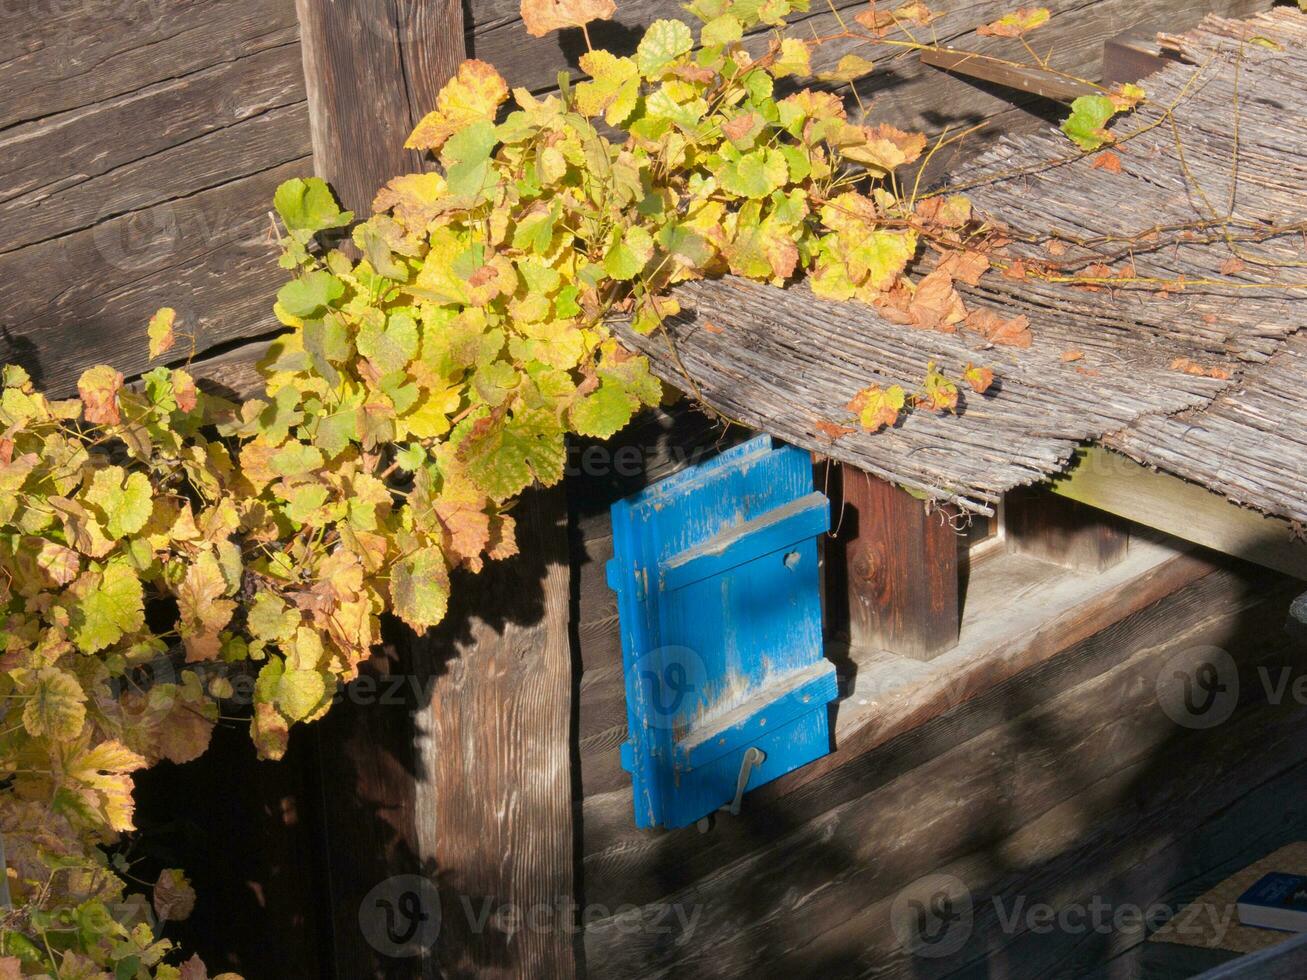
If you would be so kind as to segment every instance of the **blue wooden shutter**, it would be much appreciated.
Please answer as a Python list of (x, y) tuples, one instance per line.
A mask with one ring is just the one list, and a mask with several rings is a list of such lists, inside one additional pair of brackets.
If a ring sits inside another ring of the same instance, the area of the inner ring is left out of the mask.
[(623, 765), (632, 773), (636, 826), (682, 827), (733, 801), (745, 754), (751, 747), (762, 751), (762, 760), (749, 769), (746, 790), (760, 786), (829, 752), (828, 704), (837, 694), (834, 666), (823, 658), (817, 539), (829, 526), (829, 502), (813, 488), (810, 454), (762, 436), (668, 478), (612, 506), (614, 557), (607, 566), (608, 583), (618, 594), (630, 739), (622, 746)]

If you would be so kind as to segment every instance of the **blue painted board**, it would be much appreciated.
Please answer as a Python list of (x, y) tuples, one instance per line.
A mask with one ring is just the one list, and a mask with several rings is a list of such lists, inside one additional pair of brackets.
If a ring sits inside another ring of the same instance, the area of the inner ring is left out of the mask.
[(753, 789), (829, 752), (828, 703), (836, 697), (835, 669), (822, 655), (817, 537), (829, 528), (829, 502), (813, 489), (810, 455), (762, 436), (649, 487), (613, 507), (614, 557), (607, 568), (609, 584), (618, 592), (630, 737), (622, 751), (623, 764), (632, 774), (636, 825), (681, 827), (733, 801), (743, 755), (751, 746), (761, 750), (764, 759), (751, 770), (746, 788)]

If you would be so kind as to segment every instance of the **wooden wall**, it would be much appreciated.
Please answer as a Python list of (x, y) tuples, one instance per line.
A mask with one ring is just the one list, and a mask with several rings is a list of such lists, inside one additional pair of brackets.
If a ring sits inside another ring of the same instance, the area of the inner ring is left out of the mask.
[[(586, 460), (574, 458), (569, 484), (572, 515), (575, 638), (582, 670), (578, 682), (578, 884), (587, 977), (740, 976), (1004, 977), (1017, 978), (1139, 976), (1142, 965), (1192, 959), (1190, 951), (1144, 943), (1144, 935), (1118, 930), (1104, 934), (1006, 927), (999, 913), (1047, 902), (1055, 910), (1097, 899), (1112, 906), (1180, 905), (1249, 861), (1307, 833), (1307, 706), (1290, 698), (1272, 704), (1262, 678), (1301, 674), (1301, 653), (1283, 633), (1284, 612), (1302, 584), (1256, 567), (1211, 556), (1177, 557), (1135, 586), (1162, 598), (1103, 615), (1101, 626), (1038, 666), (867, 751), (847, 746), (806, 776), (749, 795), (740, 818), (720, 817), (711, 832), (635, 830), (627, 775), (619, 766), (619, 746), (626, 736), (616, 612), (602, 575), (610, 550), (606, 504), (645, 482), (675, 470), (733, 438), (692, 411), (678, 409), (650, 416)], [(1241, 701), (1229, 720), (1209, 731), (1178, 726), (1159, 705), (1158, 681), (1174, 657), (1210, 646), (1227, 650), (1240, 670)], [(930, 874), (964, 881), (975, 911), (965, 944), (945, 957), (911, 956), (893, 927), (895, 908)], [(626, 480), (603, 469), (625, 459)]]
[(276, 268), (268, 215), (275, 185), (291, 176), (311, 172), (308, 119), (297, 24), (292, 4), (247, 0), (88, 0), (80, 3), (8, 4), (0, 28), (0, 66), (6, 97), (0, 105), (0, 274), (7, 300), (0, 315), (0, 360), (19, 360), (49, 391), (68, 392), (85, 365), (108, 360), (129, 374), (146, 367), (145, 325), (154, 308), (172, 304), (202, 351), (236, 338), (265, 334), (278, 327), (269, 310), (283, 274)]

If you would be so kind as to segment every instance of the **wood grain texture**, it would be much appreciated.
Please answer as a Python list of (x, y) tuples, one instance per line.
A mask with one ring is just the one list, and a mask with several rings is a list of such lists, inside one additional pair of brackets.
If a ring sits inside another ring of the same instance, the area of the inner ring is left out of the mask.
[(350, 4), (296, 0), (303, 37), (304, 75), (311, 94), (310, 115), (316, 174), (331, 184), (343, 206), (366, 218), (377, 189), (390, 177), (425, 169), (425, 156), (402, 145), (423, 113), (434, 107), (435, 95), (463, 58), (462, 5), (456, 0), (363, 0)]
[(961, 610), (959, 590), (958, 536), (950, 520), (957, 515), (945, 507), (931, 507), (900, 488), (849, 467), (842, 467), (842, 503), (840, 531), (826, 549), (831, 562), (843, 560), (847, 592), (849, 643), (855, 649), (883, 650), (922, 660), (930, 660), (957, 644)]
[(0, 65), (4, 66), (6, 92), (22, 94), (0, 103), (0, 131), (19, 123), (91, 105), (169, 79), (177, 78), (268, 49), (296, 42), (298, 31), (293, 10), (288, 3), (267, 4), (242, 0), (88, 0), (84, 2), (35, 5), (16, 3), (4, 7), (0, 44)]
[(1100, 571), (1125, 559), (1129, 537), (1127, 521), (1050, 492), (1046, 486), (1030, 488), (1017, 488), (1004, 498), (1004, 516), (1008, 548), (1066, 567), (1090, 571)]
[(1052, 484), (1054, 493), (1246, 561), (1255, 562), (1300, 579), (1307, 578), (1307, 545), (1290, 522), (1237, 505), (1218, 493), (1166, 473), (1155, 472), (1111, 450), (1093, 446), (1069, 473)]
[[(1058, 283), (990, 276), (963, 290), (972, 306), (1029, 316), (1035, 340), (1031, 348), (976, 351), (967, 338), (896, 327), (861, 306), (820, 301), (799, 285), (783, 291), (730, 278), (687, 285), (678, 294), (685, 313), (667, 323), (666, 336), (642, 338), (619, 326), (623, 341), (647, 354), (666, 381), (698, 392), (721, 413), (944, 501), (981, 512), (1003, 491), (1044, 478), (1064, 465), (1076, 443), (1123, 429), (1141, 417), (1169, 415), (1205, 405), (1231, 383), (1227, 380), (1192, 377), (1170, 367), (1177, 357), (1239, 365), (1265, 360), (1299, 327), (1298, 300), (1274, 262), (1298, 260), (1297, 234), (1286, 227), (1255, 247), (1271, 265), (1252, 266), (1226, 289), (1220, 281), (1227, 249), (1197, 241), (1129, 249), (1136, 275), (1166, 280), (1201, 277), (1218, 281), (1164, 296), (1149, 288), (1082, 291)], [(1109, 174), (1065, 149), (1065, 137), (1050, 126), (1035, 134), (1005, 138), (958, 178), (978, 209), (1012, 229), (1015, 255), (1046, 258), (1050, 233), (1087, 244), (1070, 246), (1061, 261), (1069, 274), (1110, 258), (1115, 243), (1169, 223), (1181, 226), (1205, 217), (1186, 172), (1227, 195), (1236, 104), (1242, 113), (1241, 193), (1234, 221), (1252, 228), (1303, 219), (1303, 204), (1295, 190), (1301, 159), (1292, 146), (1294, 109), (1277, 101), (1284, 72), (1297, 73), (1299, 56), (1270, 51), (1241, 61), (1242, 101), (1233, 99), (1237, 47), (1215, 29), (1193, 33), (1195, 51), (1209, 38), (1217, 49), (1198, 67), (1174, 64), (1149, 78), (1151, 98), (1130, 120), (1141, 132), (1129, 143), (1123, 174)], [(857, 431), (830, 442), (818, 424), (846, 420), (848, 398), (870, 383), (914, 385), (925, 361), (959, 365), (979, 357), (996, 370), (1001, 388), (968, 400), (956, 418), (916, 413), (891, 430), (873, 435)], [(1302, 24), (1302, 15), (1282, 9), (1263, 24)], [(1170, 119), (1188, 150), (1185, 164), (1176, 151)], [(1062, 354), (1073, 347), (1084, 353), (1080, 361), (1063, 362)], [(1104, 208), (1101, 202), (1127, 199), (1131, 208)], [(717, 332), (702, 329), (708, 310)], [(1265, 86), (1270, 102), (1258, 101), (1258, 86)]]
[(280, 4), (274, 10), (248, 0), (92, 0), (86, 3), (54, 5), (40, 17), (14, 6), (5, 12), (0, 51), (7, 86), (23, 97), (7, 100), (0, 109), (0, 270), (11, 298), (0, 318), (0, 360), (21, 362), (51, 394), (67, 394), (83, 369), (97, 362), (112, 362), (129, 375), (145, 368), (144, 326), (155, 309), (168, 304), (179, 311), (182, 329), (195, 337), (196, 351), (274, 329), (269, 303), (281, 281), (267, 215), (276, 183), (310, 169), (308, 119), (294, 11)]
[(528, 492), (516, 509), (521, 556), (510, 561), (492, 563), (476, 578), (458, 576), (447, 621), (425, 640), (432, 691), (419, 746), (424, 776), (418, 781), (419, 837), (439, 883), (444, 917), (435, 961), (444, 977), (569, 977), (574, 975), (571, 735), (572, 656), (568, 633), (569, 587), (565, 496), (561, 488)]
[[(118, 215), (180, 197), (250, 173), (255, 169), (302, 159), (307, 153), (307, 112), (299, 46), (290, 42), (81, 107), (0, 131), (0, 253), (73, 232)], [(265, 210), (268, 202), (252, 200), (250, 207)]]
[[(1071, 951), (1078, 938), (1033, 936), (1023, 926), (1006, 933), (981, 908), (973, 941), (956, 959), (936, 964), (908, 955), (890, 927), (890, 908), (905, 885), (930, 872), (952, 873), (968, 884), (980, 909), (992, 894), (1035, 900), (1093, 894), (1102, 879), (1194, 841), (1200, 827), (1270, 775), (1297, 767), (1296, 748), (1269, 761), (1266, 745), (1302, 745), (1302, 705), (1268, 705), (1252, 695), (1239, 720), (1213, 733), (1180, 728), (1159, 710), (1153, 684), (1169, 656), (1198, 645), (1217, 642), (1232, 651), (1251, 687), (1258, 663), (1284, 663), (1270, 612), (1289, 595), (1285, 590), (1225, 572), (1209, 577), (1178, 598), (1122, 622), (1059, 659), (1062, 671), (1074, 666), (1071, 685), (1054, 694), (1048, 686), (1056, 667), (1015, 679), (1002, 691), (1003, 721), (977, 730), (942, 720), (859, 760), (816, 794), (782, 808), (755, 809), (747, 833), (754, 841), (744, 855), (643, 906), (641, 912), (595, 924), (587, 933), (588, 965), (595, 976), (738, 976), (756, 969), (816, 971), (825, 976), (939, 976), (1001, 955), (1011, 977), (1080, 976), (1048, 969)], [(672, 862), (637, 874), (587, 862), (587, 871), (614, 884), (602, 894), (606, 902), (632, 901), (636, 883), (649, 877), (666, 887)], [(654, 929), (662, 909), (682, 907), (695, 912), (693, 928)], [(1201, 770), (1180, 760), (1204, 759)]]
[(270, 223), (264, 208), (280, 181), (307, 173), (312, 162), (307, 157), (106, 220), (91, 227), (0, 255), (0, 271), (17, 301), (0, 314), (0, 361), (17, 361), (50, 394), (67, 395), (86, 366), (110, 362), (129, 376), (148, 367), (144, 330), (153, 311), (168, 304), (177, 310), (180, 330), (195, 337), (197, 352), (231, 340), (268, 333), (279, 326), (271, 312), (271, 301), (286, 275), (277, 267)]
[[(749, 795), (747, 812), (763, 814), (759, 820), (723, 822), (706, 839), (687, 832), (652, 835), (632, 830), (629, 783), (618, 778), (615, 761), (592, 755), (582, 762), (587, 787), (610, 770), (612, 791), (587, 797), (584, 803), (585, 861), (622, 889), (598, 894), (609, 901), (648, 902), (672, 887), (684, 886), (733, 862), (770, 837), (769, 818), (787, 826), (822, 812), (844, 798), (843, 777), (877, 765), (876, 752), (905, 741), (922, 748), (966, 740), (977, 730), (1010, 717), (1009, 692), (1019, 676), (1039, 672), (1048, 698), (1103, 668), (1099, 659), (1065, 660), (1060, 656), (1213, 573), (1212, 563), (1162, 547), (1149, 556), (1143, 546), (1127, 563), (1076, 585), (1078, 575), (1044, 566), (1045, 575), (999, 575), (993, 585), (975, 583), (982, 609), (964, 626), (962, 643), (952, 651), (926, 664), (897, 656), (838, 659), (843, 696), (836, 713), (835, 749), (830, 755)], [(1005, 555), (993, 564), (1042, 564)]]

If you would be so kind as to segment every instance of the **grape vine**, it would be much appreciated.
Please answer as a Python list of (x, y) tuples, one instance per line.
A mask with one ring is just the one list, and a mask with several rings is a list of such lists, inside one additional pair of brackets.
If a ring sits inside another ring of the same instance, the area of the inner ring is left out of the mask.
[[(406, 144), (435, 155), (440, 170), (398, 176), (378, 191), (370, 218), (357, 224), (318, 178), (288, 180), (274, 195), (289, 280), (276, 296), (275, 314), (288, 328), (262, 363), (265, 393), (238, 405), (201, 390), (185, 368), (155, 367), (133, 386), (108, 365), (84, 372), (75, 399), (47, 399), (20, 367), (5, 367), (0, 402), (0, 602), (0, 839), (7, 871), (1, 903), (0, 976), (207, 977), (196, 957), (181, 963), (161, 924), (186, 916), (196, 897), (178, 869), (141, 883), (121, 843), (133, 829), (132, 773), (164, 759), (185, 763), (205, 752), (214, 723), (243, 709), (260, 756), (280, 758), (292, 724), (319, 719), (379, 639), (380, 615), (389, 612), (420, 632), (445, 617), (452, 570), (516, 554), (512, 503), (527, 487), (561, 480), (568, 434), (608, 438), (664, 393), (645, 361), (620, 347), (609, 327), (619, 317), (648, 332), (680, 311), (672, 290), (679, 282), (729, 273), (782, 286), (804, 274), (817, 296), (873, 304), (889, 321), (945, 331), (969, 329), (998, 344), (1029, 345), (1027, 323), (965, 308), (954, 281), (975, 282), (989, 266), (985, 234), (963, 196), (917, 196), (895, 176), (928, 153), (925, 136), (851, 121), (838, 94), (797, 86), (820, 42), (776, 35), (765, 52), (751, 57), (741, 39), (808, 7), (806, 0), (694, 0), (698, 32), (677, 19), (653, 22), (630, 58), (591, 48), (579, 60), (584, 77), (543, 98), (509, 87), (492, 65), (466, 60)], [(833, 433), (895, 425), (904, 411), (956, 411), (959, 382), (983, 392), (994, 379), (989, 368), (957, 364), (956, 381), (931, 362), (917, 391), (870, 385), (848, 404), (849, 418), (822, 423)], [(540, 34), (612, 14), (611, 0), (524, 1), (526, 28)], [(1105, 121), (1123, 105), (1108, 98), (1077, 106), (1067, 133), (1087, 150), (1103, 145)], [(869, 43), (934, 16), (921, 2), (857, 15)], [(185, 327), (165, 308), (145, 328), (152, 358), (167, 358)], [(1014, 39), (1048, 19), (1046, 11), (1022, 10), (988, 27)], [(818, 80), (843, 85), (874, 65), (850, 54)], [(924, 276), (908, 270), (926, 249), (938, 260)], [(242, 705), (233, 680), (252, 679), (250, 704)]]

